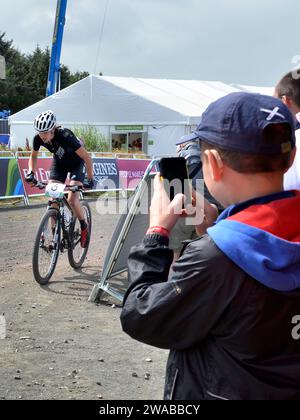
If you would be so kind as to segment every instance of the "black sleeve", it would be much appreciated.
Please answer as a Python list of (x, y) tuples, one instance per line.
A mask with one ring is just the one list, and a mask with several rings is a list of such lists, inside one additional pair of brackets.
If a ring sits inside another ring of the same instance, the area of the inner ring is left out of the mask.
[(62, 129), (62, 136), (66, 145), (69, 150), (73, 150), (75, 152), (82, 146), (79, 140), (78, 139), (71, 130), (67, 129)]
[(37, 135), (36, 135), (33, 140), (33, 150), (35, 151), (39, 151), (41, 145), (41, 141), (39, 136)]
[(128, 263), (130, 278), (130, 284), (125, 296), (121, 317), (122, 326), (124, 331), (134, 338), (145, 343), (162, 348), (182, 350), (189, 348), (206, 338), (236, 295), (239, 282), (226, 282), (226, 271), (230, 271), (231, 262), (216, 247), (212, 240), (206, 235), (188, 245), (179, 260), (173, 265), (168, 279), (168, 273), (172, 260), (172, 254), (166, 243), (167, 239), (156, 235), (146, 236), (142, 244), (133, 248), (130, 253)]

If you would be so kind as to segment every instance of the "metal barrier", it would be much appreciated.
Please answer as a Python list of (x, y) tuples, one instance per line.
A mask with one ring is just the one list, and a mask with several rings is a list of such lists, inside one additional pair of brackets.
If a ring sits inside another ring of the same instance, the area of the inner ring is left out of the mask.
[[(132, 187), (132, 182), (139, 182), (140, 178), (139, 173), (144, 172), (146, 166), (141, 162), (145, 163), (147, 155), (122, 153), (118, 154), (113, 154), (105, 152), (89, 152), (94, 161), (103, 160), (100, 165), (95, 169), (95, 181), (98, 182), (96, 189), (90, 192), (101, 192), (118, 191), (125, 194), (126, 190), (130, 191), (136, 188), (134, 184)], [(23, 197), (25, 204), (29, 205), (29, 196), (38, 195), (42, 195), (39, 190), (32, 194), (28, 189), (24, 179), (28, 165), (26, 161), (30, 158), (31, 151), (25, 150), (19, 150), (14, 153), (13, 151), (4, 150), (0, 152), (0, 159), (7, 160), (12, 159), (18, 163), (18, 177), (12, 178), (6, 164), (2, 161), (2, 166), (4, 170), (2, 178), (2, 182), (0, 191), (1, 199)], [(112, 189), (105, 185), (102, 188), (101, 179), (109, 176), (111, 180), (118, 172), (118, 178), (115, 182), (115, 188)], [(120, 167), (120, 174), (123, 170), (122, 178), (119, 174), (119, 165), (114, 174), (111, 170), (111, 162), (107, 162), (107, 168), (101, 165), (103, 161), (105, 166), (105, 160), (109, 161), (112, 160), (122, 162), (122, 170)], [(41, 165), (36, 175), (44, 180), (50, 175), (45, 173), (50, 170), (51, 162), (45, 166)], [(13, 182), (15, 190), (10, 188), (13, 194), (21, 194), (20, 186), (23, 186), (22, 191), (22, 195), (11, 195), (7, 189), (6, 182), (4, 175)], [(40, 151), (39, 158), (51, 161), (53, 154), (47, 151)], [(128, 162), (128, 174), (124, 177), (124, 172), (126, 175), (126, 159)], [(130, 184), (126, 179), (130, 179)], [(98, 175), (96, 172), (98, 168)]]
[[(16, 151), (14, 154), (16, 158), (29, 158), (31, 154), (31, 150), (27, 151), (27, 150), (23, 151)], [(51, 152), (47, 151), (40, 151), (39, 153), (39, 157), (45, 158), (46, 157), (51, 157), (54, 155)]]
[(99, 300), (103, 292), (107, 293), (116, 299), (122, 302), (124, 294), (124, 290), (118, 284), (111, 284), (111, 281), (119, 275), (127, 271), (127, 261), (129, 252), (132, 246), (140, 242), (144, 235), (149, 222), (147, 213), (145, 214), (141, 209), (149, 208), (151, 197), (151, 181), (154, 175), (151, 171), (157, 166), (158, 161), (154, 158), (148, 166), (141, 181), (138, 185), (133, 196), (129, 200), (124, 212), (120, 216), (111, 240), (107, 249), (102, 272), (98, 282), (93, 288), (88, 299), (91, 303)]
[(15, 158), (15, 154), (11, 151), (4, 151), (0, 150), (0, 157), (7, 157), (5, 158), (10, 157)]
[(112, 158), (131, 159), (146, 159), (151, 160), (151, 157), (152, 156), (141, 153), (142, 154), (124, 153), (104, 152), (89, 152), (89, 154), (93, 157), (99, 158), (100, 157)]
[(116, 153), (115, 156), (116, 158), (125, 159), (150, 159), (151, 161), (151, 157), (148, 155), (142, 154), (124, 153)]
[[(91, 156), (92, 157), (99, 158), (104, 157), (109, 158), (132, 159), (138, 159), (147, 160), (145, 159), (151, 160), (152, 158), (150, 155), (142, 154), (123, 153), (103, 152), (88, 152)], [(16, 158), (23, 157), (30, 157), (31, 153), (31, 150), (19, 150), (15, 152), (11, 151), (3, 150), (2, 152), (0, 149), (0, 156), (11, 156)], [(39, 151), (39, 157), (52, 157), (52, 153), (48, 151)]]
[(103, 157), (108, 158), (116, 158), (115, 153), (111, 152), (88, 152), (91, 156), (93, 158), (99, 158)]

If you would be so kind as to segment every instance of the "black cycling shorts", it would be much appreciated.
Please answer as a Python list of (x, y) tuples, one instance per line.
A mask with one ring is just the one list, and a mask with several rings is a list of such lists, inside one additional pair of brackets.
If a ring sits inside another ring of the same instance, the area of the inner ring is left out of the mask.
[(76, 168), (72, 169), (68, 168), (64, 168), (57, 164), (55, 160), (54, 159), (51, 167), (50, 170), (50, 180), (55, 180), (64, 183), (69, 173), (69, 177), (71, 181), (78, 181), (82, 183), (84, 182), (85, 177), (84, 166), (84, 162), (80, 163)]

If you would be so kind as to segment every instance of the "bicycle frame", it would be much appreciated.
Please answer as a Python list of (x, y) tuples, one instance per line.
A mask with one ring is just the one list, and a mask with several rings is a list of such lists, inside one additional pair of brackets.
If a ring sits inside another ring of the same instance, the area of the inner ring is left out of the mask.
[[(74, 193), (80, 192), (80, 201), (83, 197), (82, 194), (83, 188), (80, 186), (68, 186), (58, 183), (52, 183), (48, 184), (36, 182), (35, 184), (38, 188), (42, 189), (46, 188), (46, 195), (52, 200), (48, 202), (47, 210), (42, 219), (39, 226), (34, 245), (32, 266), (35, 279), (40, 285), (44, 285), (48, 283), (54, 272), (57, 262), (59, 253), (67, 249), (69, 264), (75, 269), (80, 268), (85, 260), (89, 244), (89, 237), (84, 248), (81, 244), (81, 227), (66, 197), (66, 192), (71, 191)], [(87, 203), (82, 200), (82, 205), (87, 216), (89, 229), (91, 229), (91, 212)], [(47, 232), (50, 232), (50, 239)]]
[[(71, 223), (74, 216), (74, 213), (66, 197), (68, 191), (75, 193), (80, 192), (80, 199), (84, 198), (82, 192), (82, 187), (74, 185), (76, 186), (64, 186), (63, 190), (63, 194), (56, 198), (50, 197), (53, 198), (49, 201), (47, 209), (53, 208), (57, 210), (59, 215), (60, 220), (60, 224), (62, 231), (62, 236), (60, 244), (60, 250), (62, 253), (64, 249), (72, 249), (74, 246), (73, 242), (70, 237), (69, 232), (69, 228)], [(65, 209), (66, 207), (70, 213), (71, 218), (67, 226), (66, 224)], [(41, 183), (37, 183), (37, 186), (41, 189), (45, 188), (50, 184)], [(54, 186), (57, 184), (53, 184)]]
[[(63, 199), (56, 199), (49, 202), (47, 209), (56, 209), (58, 213), (58, 217), (60, 218), (60, 224), (62, 232), (62, 234), (60, 246), (60, 250), (62, 253), (64, 249), (67, 249), (73, 246), (69, 233), (69, 229), (68, 229), (71, 223), (71, 221), (73, 217), (73, 211), (66, 198), (67, 197), (63, 197)], [(70, 220), (68, 225), (66, 225), (64, 212), (65, 214), (65, 207), (67, 208), (71, 215), (71, 220)], [(56, 206), (57, 204), (58, 208)]]

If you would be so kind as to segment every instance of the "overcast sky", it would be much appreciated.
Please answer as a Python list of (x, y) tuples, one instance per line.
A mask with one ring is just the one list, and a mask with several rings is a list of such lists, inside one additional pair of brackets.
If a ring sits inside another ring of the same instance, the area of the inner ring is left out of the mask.
[[(300, 0), (86, 0), (68, 0), (67, 14), (61, 60), (65, 64), (74, 72), (78, 70), (93, 73), (102, 73), (108, 76), (126, 76), (209, 80), (265, 86), (272, 86), (285, 72), (300, 66), (299, 22), (300, 16)], [(15, 47), (24, 53), (32, 52), (38, 43), (41, 47), (51, 46), (57, 0), (1, 0), (0, 31), (5, 31), (8, 39), (13, 39)], [(102, 38), (100, 36), (106, 4), (107, 9)]]

